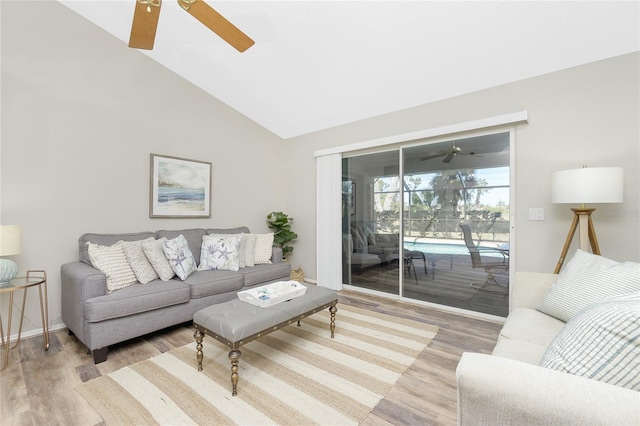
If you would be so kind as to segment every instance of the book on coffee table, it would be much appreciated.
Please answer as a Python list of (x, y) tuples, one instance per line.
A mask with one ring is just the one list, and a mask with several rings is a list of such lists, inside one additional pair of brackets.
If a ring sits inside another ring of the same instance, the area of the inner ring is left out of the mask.
[(304, 295), (306, 292), (307, 287), (296, 281), (291, 280), (289, 281), (282, 281), (273, 283), (243, 291), (237, 293), (240, 300), (260, 307), (267, 307)]

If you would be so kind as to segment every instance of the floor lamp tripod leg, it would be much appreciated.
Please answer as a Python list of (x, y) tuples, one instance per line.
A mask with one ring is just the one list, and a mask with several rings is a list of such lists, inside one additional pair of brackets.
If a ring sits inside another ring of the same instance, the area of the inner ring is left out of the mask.
[(558, 274), (563, 265), (565, 258), (567, 254), (578, 225), (579, 218), (577, 214), (575, 214), (569, 230), (568, 236), (567, 237), (559, 259), (553, 274)]
[(588, 233), (591, 245), (592, 253), (598, 255), (600, 255), (600, 251), (599, 246), (595, 232), (595, 230), (592, 219), (591, 220), (591, 215), (589, 215), (588, 224)]

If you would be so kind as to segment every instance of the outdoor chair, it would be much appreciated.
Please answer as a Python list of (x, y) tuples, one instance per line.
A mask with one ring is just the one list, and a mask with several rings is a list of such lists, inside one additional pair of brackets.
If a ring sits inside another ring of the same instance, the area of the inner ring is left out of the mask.
[(482, 247), (475, 246), (469, 225), (459, 225), (463, 232), (465, 243), (471, 257), (472, 265), (472, 269), (484, 269), (487, 274), (486, 279), (484, 283), (470, 283), (471, 287), (482, 289), (488, 284), (495, 284), (505, 288), (508, 284), (502, 284), (497, 281), (493, 272), (500, 270), (509, 272), (509, 250), (505, 249)]

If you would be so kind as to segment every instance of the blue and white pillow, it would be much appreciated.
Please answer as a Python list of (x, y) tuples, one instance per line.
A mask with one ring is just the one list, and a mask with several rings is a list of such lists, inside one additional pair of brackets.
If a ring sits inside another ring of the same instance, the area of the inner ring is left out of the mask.
[(238, 235), (207, 235), (203, 236), (203, 240), (201, 248), (201, 259), (198, 268), (199, 271), (212, 270), (222, 270), (239, 271), (239, 250), (242, 238)]
[(181, 233), (179, 236), (173, 239), (168, 239), (163, 242), (163, 251), (172, 269), (181, 280), (185, 280), (190, 275), (197, 270), (196, 262), (194, 257), (189, 248), (186, 238)]
[(635, 390), (640, 392), (640, 293), (615, 297), (609, 300), (591, 305), (573, 317), (554, 339), (545, 352), (540, 364), (543, 367), (597, 380)]

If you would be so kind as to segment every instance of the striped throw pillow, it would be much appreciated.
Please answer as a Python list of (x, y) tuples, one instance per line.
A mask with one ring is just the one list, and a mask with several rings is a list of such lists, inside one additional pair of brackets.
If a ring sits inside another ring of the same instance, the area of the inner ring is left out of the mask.
[(597, 302), (603, 301), (618, 295), (640, 292), (640, 264), (632, 262), (620, 263), (604, 257), (578, 250), (560, 273), (555, 284), (550, 288), (536, 308), (539, 311), (566, 322), (587, 306)]
[(592, 305), (571, 319), (546, 350), (540, 364), (544, 367), (640, 391), (640, 293), (622, 296)]

